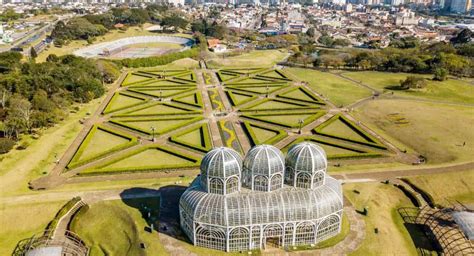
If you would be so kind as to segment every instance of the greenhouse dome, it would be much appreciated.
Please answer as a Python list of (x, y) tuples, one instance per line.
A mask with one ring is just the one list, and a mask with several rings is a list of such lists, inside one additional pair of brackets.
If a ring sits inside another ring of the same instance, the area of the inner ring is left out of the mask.
[(301, 188), (315, 188), (324, 184), (325, 179), (324, 179), (327, 166), (327, 158), (323, 149), (319, 146), (313, 143), (305, 142), (293, 145), (289, 150), (286, 159), (286, 163), (285, 182), (286, 184)]
[[(179, 206), (181, 227), (194, 245), (226, 251), (243, 251), (264, 248), (271, 245), (281, 247), (316, 244), (338, 234), (341, 228), (343, 202), (342, 189), (340, 182), (325, 174), (326, 163), (321, 162), (321, 157), (325, 157), (325, 153), (321, 148), (309, 143), (303, 143), (292, 147), (287, 159), (291, 158), (290, 164), (286, 163), (285, 171), (285, 159), (279, 150), (271, 146), (265, 145), (257, 146), (250, 150), (244, 160), (243, 175), (259, 175), (272, 178), (276, 175), (283, 177), (286, 171), (295, 169), (299, 173), (323, 173), (323, 182), (317, 186), (296, 186), (299, 184), (281, 184), (279, 189), (259, 191), (246, 186), (233, 193), (215, 193), (208, 191), (203, 180), (209, 179), (203, 175), (198, 176), (181, 197)], [(218, 152), (226, 151), (221, 148), (210, 152), (204, 157), (201, 172), (207, 166), (210, 158)], [(229, 162), (236, 162), (241, 165), (237, 158), (230, 158)], [(227, 158), (217, 158), (213, 161), (220, 161)], [(213, 164), (221, 167), (226, 164)], [(262, 168), (266, 163), (268, 168)]]
[(242, 174), (243, 184), (245, 187), (256, 191), (273, 191), (282, 188), (285, 166), (285, 162), (283, 154), (276, 147), (268, 145), (259, 145), (252, 148), (245, 157), (243, 164), (244, 165)]
[(233, 149), (223, 147), (219, 147), (208, 152), (203, 159), (200, 166), (201, 172), (201, 182), (204, 189), (210, 193), (221, 194), (226, 194), (236, 192), (240, 190), (240, 181), (242, 161), (241, 156)]

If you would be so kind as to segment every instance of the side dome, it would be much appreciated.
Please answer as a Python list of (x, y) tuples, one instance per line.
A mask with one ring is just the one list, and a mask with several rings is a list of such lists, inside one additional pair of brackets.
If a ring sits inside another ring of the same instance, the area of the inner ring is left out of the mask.
[(319, 146), (313, 143), (307, 142), (303, 142), (291, 146), (286, 157), (286, 169), (285, 182), (289, 185), (302, 188), (309, 188), (313, 189), (323, 184), (327, 167), (327, 157), (325, 151)]
[(245, 187), (258, 191), (272, 191), (281, 188), (283, 185), (283, 178), (285, 167), (285, 162), (284, 157), (280, 150), (273, 146), (269, 145), (259, 145), (252, 148), (245, 157), (243, 165), (243, 182)]
[(219, 194), (227, 194), (241, 190), (240, 189), (240, 180), (242, 164), (241, 156), (234, 150), (226, 147), (220, 147), (212, 150), (207, 153), (202, 160), (200, 167), (201, 173), (201, 185), (207, 192)]

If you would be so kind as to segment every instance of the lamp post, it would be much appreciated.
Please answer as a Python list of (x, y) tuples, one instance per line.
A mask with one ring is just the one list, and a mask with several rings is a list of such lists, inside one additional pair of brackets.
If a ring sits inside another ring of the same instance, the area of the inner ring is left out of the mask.
[(159, 100), (162, 101), (163, 101), (162, 94), (162, 89), (160, 89), (159, 94), (160, 95)]
[(152, 142), (155, 142), (155, 132), (156, 128), (153, 126), (150, 127), (150, 128), (152, 132)]
[(302, 130), (302, 126), (304, 122), (304, 120), (303, 119), (299, 119), (298, 121), (299, 127), (299, 134), (301, 134)]
[(270, 86), (266, 85), (266, 98), (270, 97), (269, 96), (269, 87)]

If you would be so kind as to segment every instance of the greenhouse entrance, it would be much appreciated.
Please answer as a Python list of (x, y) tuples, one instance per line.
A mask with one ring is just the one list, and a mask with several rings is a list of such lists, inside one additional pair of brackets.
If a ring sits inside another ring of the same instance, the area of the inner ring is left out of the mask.
[(281, 237), (279, 236), (275, 236), (273, 237), (266, 237), (264, 247), (266, 249), (275, 248), (279, 248), (281, 244)]

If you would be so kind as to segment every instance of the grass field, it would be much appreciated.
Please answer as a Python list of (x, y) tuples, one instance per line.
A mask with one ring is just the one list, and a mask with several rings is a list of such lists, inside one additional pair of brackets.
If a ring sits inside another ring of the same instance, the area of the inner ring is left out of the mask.
[[(403, 221), (397, 211), (398, 207), (403, 207), (412, 206), (408, 198), (399, 190), (393, 186), (380, 183), (350, 183), (343, 186), (345, 195), (358, 211), (366, 207), (368, 208), (368, 215), (363, 217), (366, 224), (366, 237), (359, 249), (350, 255), (417, 255), (416, 249), (410, 235), (404, 226)], [(360, 194), (353, 193), (353, 190), (358, 190)], [(378, 229), (378, 233), (373, 232), (376, 227)]]
[(208, 66), (212, 68), (231, 67), (236, 68), (241, 67), (246, 68), (251, 67), (255, 67), (270, 66), (274, 65), (278, 62), (283, 60), (288, 54), (286, 50), (262, 50), (258, 51), (253, 51), (248, 53), (244, 53), (241, 55), (229, 57), (215, 56), (207, 61)]
[(0, 255), (11, 255), (17, 243), (21, 240), (29, 238), (42, 232), (65, 202), (63, 201), (56, 202), (48, 202), (34, 203), (34, 202), (18, 205), (0, 205)]
[(41, 176), (49, 172), (55, 165), (55, 156), (60, 157), (63, 153), (76, 137), (83, 126), (79, 122), (80, 119), (87, 117), (87, 113), (92, 113), (96, 109), (103, 98), (94, 100), (87, 104), (82, 105), (80, 109), (77, 113), (71, 113), (64, 121), (49, 129), (41, 131), (42, 134), (40, 138), (36, 140), (27, 136), (21, 139), (29, 143), (28, 149), (22, 150), (13, 150), (7, 154), (1, 156), (0, 162), (0, 196), (9, 195), (24, 192), (29, 192), (28, 186), (28, 182)]
[[(416, 90), (391, 90), (396, 94), (407, 96), (430, 99), (448, 102), (463, 103), (467, 103), (474, 104), (474, 86), (466, 81), (462, 80), (449, 79), (442, 82), (431, 80), (432, 76), (430, 75), (415, 75), (418, 76), (427, 78), (427, 84), (424, 89)], [(392, 73), (367, 71), (365, 72), (355, 72), (343, 73), (343, 75), (373, 87), (381, 90), (389, 88), (392, 86), (399, 86), (400, 80), (404, 80), (408, 76), (414, 74), (400, 73)]]
[(416, 185), (432, 196), (436, 204), (440, 204), (444, 206), (451, 206), (453, 202), (458, 201), (464, 204), (469, 205), (474, 204), (474, 183), (471, 182), (474, 180), (474, 170), (458, 172), (428, 175), (422, 175), (407, 178)]
[(406, 145), (427, 158), (428, 163), (444, 163), (456, 161), (467, 161), (472, 160), (472, 155), (474, 151), (474, 128), (474, 109), (471, 107), (453, 106), (440, 104), (395, 100), (379, 100), (368, 102), (356, 110), (354, 115), (382, 136), (386, 135), (393, 140), (397, 140)]
[[(128, 205), (121, 200), (116, 200), (112, 201), (104, 201), (93, 204), (86, 210), (82, 210), (73, 221), (71, 229), (81, 237), (91, 249), (90, 256), (109, 255), (146, 255), (148, 251), (158, 255), (168, 255), (159, 241), (157, 232), (151, 233), (144, 231), (144, 227), (148, 225), (142, 217), (141, 212), (137, 209)], [(148, 198), (146, 199), (139, 199), (127, 200), (128, 204), (132, 203), (137, 205), (146, 204), (149, 208), (153, 209), (153, 217), (157, 218), (159, 206), (159, 198)], [(147, 248), (145, 251), (139, 247), (141, 241), (145, 243)], [(155, 222), (155, 227), (157, 227), (158, 222)]]
[(370, 96), (372, 95), (371, 91), (347, 80), (330, 73), (307, 69), (297, 68), (286, 68), (283, 72), (290, 74), (290, 78), (295, 77), (302, 81), (305, 81), (309, 83), (309, 87), (313, 90), (327, 98), (337, 106), (344, 106)]
[(332, 122), (321, 130), (324, 133), (328, 132), (327, 133), (354, 140), (361, 141), (367, 141), (363, 137), (358, 134), (350, 127), (340, 120), (336, 118), (336, 120)]

